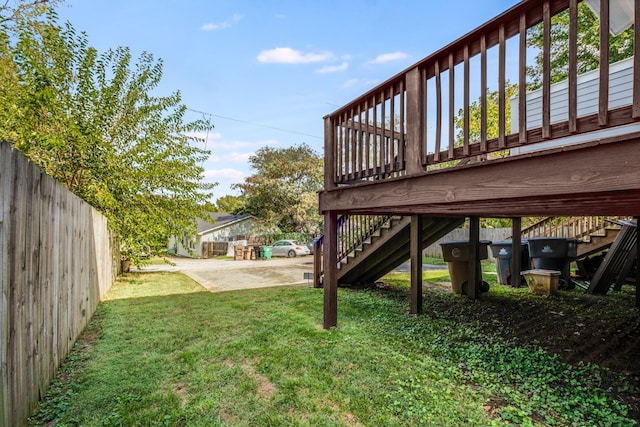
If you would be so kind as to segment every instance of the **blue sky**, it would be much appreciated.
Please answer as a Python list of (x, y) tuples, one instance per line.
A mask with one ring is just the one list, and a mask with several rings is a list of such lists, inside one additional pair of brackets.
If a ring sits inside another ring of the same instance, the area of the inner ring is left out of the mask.
[(239, 194), (229, 187), (252, 174), (247, 158), (262, 146), (281, 148), (306, 143), (322, 155), (323, 139), (323, 117), (339, 107), (516, 4), (517, 0), (465, 0), (449, 1), (427, 0), (330, 0), (320, 1), (298, 0), (245, 0), (227, 1), (183, 0), (68, 0), (58, 8), (60, 19), (70, 21), (76, 30), (87, 32), (90, 44), (101, 52), (119, 46), (129, 46), (136, 58), (143, 50), (164, 61), (164, 74), (158, 90), (161, 95), (180, 90), (185, 105), (192, 110), (188, 119), (195, 119), (209, 113), (215, 129), (208, 134), (206, 146), (213, 154), (204, 164), (206, 180), (220, 183), (214, 190), (213, 200), (228, 194)]

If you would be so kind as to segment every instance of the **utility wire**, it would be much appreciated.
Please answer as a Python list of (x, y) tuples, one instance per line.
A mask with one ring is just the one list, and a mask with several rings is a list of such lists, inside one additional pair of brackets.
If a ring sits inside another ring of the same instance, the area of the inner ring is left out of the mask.
[(283, 132), (305, 136), (318, 139), (324, 139), (321, 137), (305, 133), (276, 127), (260, 124), (250, 122), (242, 120), (229, 117), (222, 116), (193, 109), (187, 108), (188, 111), (223, 119), (254, 126), (266, 128)]

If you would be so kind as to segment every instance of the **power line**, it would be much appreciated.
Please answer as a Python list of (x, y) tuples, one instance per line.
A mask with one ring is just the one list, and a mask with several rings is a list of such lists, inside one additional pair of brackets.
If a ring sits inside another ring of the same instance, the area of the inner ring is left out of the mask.
[(296, 131), (265, 125), (242, 120), (210, 113), (198, 110), (187, 108), (188, 111), (223, 119), (236, 122), (250, 125), (260, 127), (266, 128), (278, 131), (283, 132), (305, 136), (318, 139), (324, 139), (318, 136)]

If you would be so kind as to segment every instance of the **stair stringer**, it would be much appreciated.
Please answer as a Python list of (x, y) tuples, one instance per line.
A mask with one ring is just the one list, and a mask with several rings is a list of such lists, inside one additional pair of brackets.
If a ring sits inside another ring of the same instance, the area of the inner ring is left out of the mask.
[(576, 259), (580, 259), (603, 251), (609, 248), (615, 240), (620, 230), (616, 228), (617, 229), (605, 229), (605, 235), (594, 235), (590, 237), (590, 241), (579, 244), (577, 248), (577, 255)]
[[(342, 264), (338, 274), (338, 284), (343, 286), (350, 285), (371, 284), (410, 258), (410, 243), (411, 217), (403, 217), (402, 219), (373, 240), (370, 244), (363, 245), (362, 251), (356, 251), (353, 257), (349, 257), (346, 264)], [(435, 217), (425, 216), (423, 223), (423, 247), (429, 246), (452, 230), (464, 223), (464, 218), (452, 217)]]

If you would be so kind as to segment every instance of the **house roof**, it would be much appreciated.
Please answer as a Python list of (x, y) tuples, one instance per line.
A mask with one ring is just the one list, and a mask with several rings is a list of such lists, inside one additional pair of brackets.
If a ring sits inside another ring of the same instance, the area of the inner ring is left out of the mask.
[(254, 217), (250, 215), (234, 215), (226, 213), (216, 212), (209, 212), (208, 215), (214, 221), (210, 222), (197, 218), (197, 234), (202, 235), (208, 232), (214, 231), (228, 226), (235, 223), (243, 221)]

